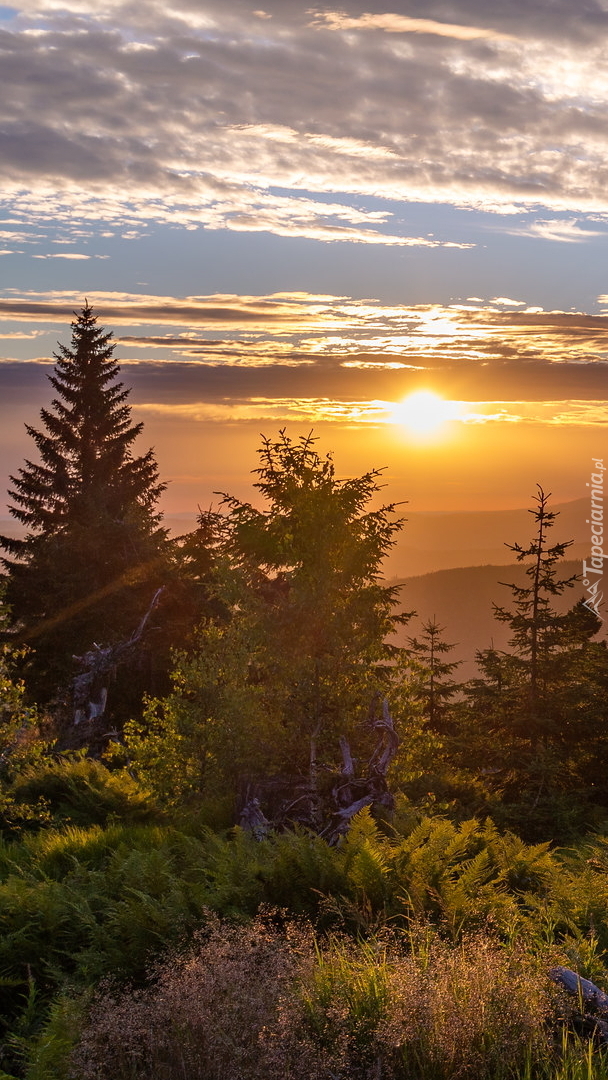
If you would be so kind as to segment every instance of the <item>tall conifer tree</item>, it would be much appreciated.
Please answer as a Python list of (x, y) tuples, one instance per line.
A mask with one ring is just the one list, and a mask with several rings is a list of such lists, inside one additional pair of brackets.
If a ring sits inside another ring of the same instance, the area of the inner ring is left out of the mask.
[(536, 526), (536, 534), (526, 547), (518, 543), (505, 545), (516, 554), (517, 561), (525, 563), (528, 582), (523, 585), (504, 583), (512, 592), (514, 605), (512, 611), (494, 603), (494, 612), (496, 619), (510, 626), (512, 634), (509, 644), (514, 648), (521, 663), (522, 673), (527, 684), (527, 724), (540, 722), (541, 729), (546, 729), (546, 718), (541, 717), (546, 710), (553, 656), (564, 647), (565, 631), (568, 627), (568, 618), (558, 614), (552, 607), (552, 599), (560, 595), (568, 588), (572, 588), (577, 580), (577, 574), (561, 579), (557, 576), (558, 565), (573, 541), (559, 542), (549, 545), (548, 532), (553, 526), (559, 513), (548, 509), (549, 495), (544, 492), (541, 486), (537, 484), (536, 507), (530, 511)]
[(12, 480), (10, 513), (28, 530), (24, 538), (0, 538), (10, 557), (2, 560), (9, 574), (7, 597), (22, 638), (35, 649), (32, 672), (35, 692), (48, 698), (70, 669), (72, 653), (81, 654), (95, 643), (109, 643), (131, 633), (151, 596), (166, 558), (167, 540), (155, 507), (163, 486), (152, 450), (135, 457), (131, 450), (144, 425), (131, 423), (131, 410), (126, 401), (130, 392), (117, 378), (120, 368), (113, 356), (112, 334), (99, 327), (87, 301), (73, 323), (70, 348), (60, 344), (53, 376), (48, 376), (57, 396), (41, 412), (42, 428), (26, 427), (37, 447), (39, 462), (27, 461)]

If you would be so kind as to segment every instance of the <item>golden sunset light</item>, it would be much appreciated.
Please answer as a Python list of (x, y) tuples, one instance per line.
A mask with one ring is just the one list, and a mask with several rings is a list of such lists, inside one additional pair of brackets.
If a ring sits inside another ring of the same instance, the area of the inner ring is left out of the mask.
[(438, 435), (448, 421), (461, 419), (463, 403), (444, 399), (432, 391), (421, 390), (411, 394), (395, 406), (391, 415), (391, 421), (404, 426), (410, 432), (421, 437), (432, 437)]
[[(195, 521), (198, 507), (216, 505), (218, 490), (249, 497), (260, 437), (313, 435), (320, 453), (332, 454), (341, 478), (382, 469), (388, 499), (404, 500), (412, 513), (503, 512), (524, 508), (539, 481), (564, 505), (584, 499), (591, 455), (602, 455), (608, 424), (608, 301), (605, 248), (608, 226), (605, 50), (608, 42), (608, 16), (599, 0), (582, 9), (567, 0), (534, 0), (528, 5), (399, 1), (371, 13), (355, 0), (338, 9), (269, 0), (262, 10), (241, 0), (177, 0), (171, 7), (87, 0), (23, 0), (0, 8), (7, 86), (3, 99), (0, 266), (0, 535), (17, 528), (8, 493), (31, 450), (29, 427), (49, 405), (57, 345), (86, 298), (113, 340), (143, 449), (153, 446), (163, 481), (158, 510), (175, 520)], [(446, 566), (445, 558), (415, 554), (406, 530), (391, 555), (391, 574)]]
[(608, 0), (263, 0), (0, 0), (0, 916), (4, 989), (0, 993), (0, 1080), (122, 1080), (279, 1079), (608, 1080), (608, 193)]

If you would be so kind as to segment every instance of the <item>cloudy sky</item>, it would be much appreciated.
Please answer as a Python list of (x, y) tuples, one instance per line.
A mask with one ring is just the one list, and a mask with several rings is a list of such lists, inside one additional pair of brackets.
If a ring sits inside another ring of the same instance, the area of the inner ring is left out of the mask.
[(2, 489), (32, 447), (23, 429), (51, 397), (46, 378), (57, 339), (67, 343), (72, 312), (88, 297), (103, 324), (113, 329), (136, 420), (145, 419), (144, 449), (153, 444), (168, 488), (166, 510), (193, 512), (219, 489), (248, 496), (260, 433), (316, 431), (321, 452), (333, 451), (341, 475), (386, 465), (387, 498), (408, 499), (412, 510), (496, 509), (526, 505), (538, 481), (562, 501), (583, 497), (592, 455), (608, 457), (606, 396), (608, 351), (608, 2), (604, 0), (348, 0), (342, 5), (247, 0), (24, 0), (17, 8), (0, 6), (0, 349)]

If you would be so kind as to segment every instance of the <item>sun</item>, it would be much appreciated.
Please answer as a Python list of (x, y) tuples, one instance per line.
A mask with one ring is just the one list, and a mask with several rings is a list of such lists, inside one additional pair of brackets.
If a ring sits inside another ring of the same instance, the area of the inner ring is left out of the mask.
[(401, 402), (395, 405), (392, 415), (393, 422), (402, 425), (414, 434), (422, 436), (430, 436), (438, 433), (446, 421), (458, 419), (461, 413), (461, 402), (443, 399), (432, 391), (421, 390), (413, 393)]

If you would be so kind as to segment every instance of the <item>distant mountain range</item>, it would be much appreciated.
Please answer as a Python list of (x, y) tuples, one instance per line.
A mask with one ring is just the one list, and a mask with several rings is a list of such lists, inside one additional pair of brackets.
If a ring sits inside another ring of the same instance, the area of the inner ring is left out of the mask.
[[(517, 541), (525, 544), (533, 533), (533, 521), (528, 510), (453, 512), (408, 512), (405, 507), (406, 523), (385, 563), (385, 572), (388, 577), (408, 578), (446, 569), (482, 565), (505, 565), (515, 561), (513, 555), (505, 545)], [(589, 553), (587, 517), (589, 509), (588, 499), (581, 499), (549, 507), (559, 514), (553, 532), (552, 540), (574, 540), (573, 546), (568, 549), (568, 557), (580, 560)], [(175, 536), (192, 530), (196, 524), (196, 514), (192, 512), (165, 515), (164, 523)], [(9, 517), (0, 520), (0, 533), (12, 536), (24, 535), (17, 522)]]
[[(509, 626), (494, 619), (493, 603), (508, 609), (512, 607), (512, 592), (499, 582), (522, 584), (525, 578), (525, 565), (508, 566), (492, 565), (450, 569), (405, 579), (401, 584), (400, 602), (403, 610), (416, 612), (406, 627), (400, 628), (396, 636), (397, 644), (405, 644), (408, 637), (419, 636), (423, 622), (433, 619), (445, 628), (443, 639), (457, 647), (445, 658), (464, 662), (455, 677), (461, 679), (471, 678), (478, 673), (474, 661), (476, 651), (493, 646), (500, 650), (507, 649), (511, 634)], [(566, 611), (584, 595), (583, 587), (577, 583), (555, 599), (554, 608), (561, 612)], [(581, 564), (573, 560), (564, 560), (559, 566), (559, 578), (565, 578), (581, 572)]]
[[(417, 614), (397, 637), (402, 644), (408, 636), (419, 635), (421, 623), (433, 617), (445, 628), (445, 640), (457, 644), (451, 658), (464, 661), (458, 677), (467, 678), (475, 674), (474, 653), (493, 644), (500, 649), (506, 648), (510, 634), (509, 628), (493, 618), (493, 602), (509, 608), (512, 593), (499, 582), (522, 582), (525, 568), (515, 563), (513, 553), (504, 545), (516, 542), (526, 545), (534, 532), (534, 523), (528, 509), (515, 510), (450, 513), (406, 513), (407, 521), (385, 564), (386, 575), (391, 584), (398, 582), (404, 584), (401, 595), (403, 610), (415, 610)], [(573, 540), (567, 559), (560, 566), (560, 577), (581, 573), (583, 558), (590, 554), (588, 526), (589, 501), (582, 499), (549, 507), (559, 515), (550, 535), (550, 542)], [(196, 526), (196, 514), (186, 512), (165, 516), (164, 523), (174, 535), (184, 534)], [(583, 595), (583, 587), (578, 585), (558, 598), (555, 607), (564, 611)], [(0, 534), (23, 535), (16, 522), (11, 518), (0, 520)]]
[[(446, 513), (407, 512), (407, 507), (405, 513), (407, 520), (394, 548), (387, 559), (386, 570), (389, 576), (410, 577), (444, 569), (490, 564), (505, 565), (515, 561), (513, 554), (505, 545), (517, 541), (525, 545), (535, 530), (532, 516), (527, 509)], [(574, 544), (568, 550), (568, 557), (580, 560), (589, 553), (589, 528), (585, 521), (589, 515), (589, 500), (584, 498), (561, 504), (549, 505), (549, 509), (559, 514), (550, 536), (551, 542), (573, 540)]]
[[(458, 677), (469, 678), (476, 674), (475, 653), (493, 644), (497, 649), (506, 649), (511, 635), (509, 627), (493, 618), (493, 603), (509, 608), (512, 594), (501, 582), (523, 583), (526, 568), (517, 562), (506, 544), (517, 542), (525, 546), (534, 534), (534, 522), (528, 509), (513, 510), (452, 513), (411, 513), (387, 562), (391, 583), (402, 582), (401, 602), (404, 610), (414, 610), (417, 614), (398, 634), (399, 643), (404, 643), (407, 637), (419, 635), (422, 623), (433, 617), (445, 628), (444, 639), (456, 645), (450, 658), (463, 661)], [(549, 506), (559, 515), (549, 535), (549, 542), (574, 541), (567, 551), (567, 559), (560, 564), (559, 577), (582, 573), (582, 559), (590, 555), (588, 498)], [(555, 609), (565, 611), (584, 595), (583, 586), (577, 584), (555, 600)]]

